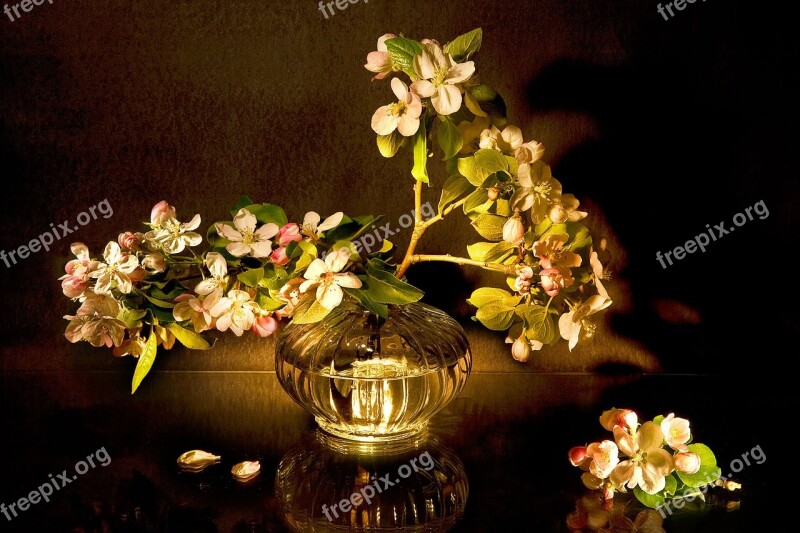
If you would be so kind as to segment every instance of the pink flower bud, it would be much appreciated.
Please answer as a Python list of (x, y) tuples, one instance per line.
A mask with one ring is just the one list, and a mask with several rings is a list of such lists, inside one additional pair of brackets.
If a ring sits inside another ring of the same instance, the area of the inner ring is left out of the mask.
[(87, 287), (87, 282), (80, 278), (73, 276), (66, 276), (62, 282), (62, 290), (65, 296), (72, 298), (78, 298), (84, 293)]
[(279, 229), (278, 242), (283, 248), (292, 242), (298, 242), (302, 240), (302, 236), (298, 224), (294, 223), (288, 223)]
[(603, 412), (600, 418), (601, 425), (608, 431), (613, 431), (613, 428), (618, 425), (624, 428), (635, 428), (638, 424), (638, 415), (633, 411), (629, 409), (618, 409), (614, 408)]
[(176, 217), (176, 212), (174, 207), (170, 206), (167, 202), (162, 200), (151, 209), (151, 224), (161, 225), (168, 220)]
[(280, 247), (275, 249), (270, 256), (272, 263), (278, 266), (283, 266), (287, 264), (290, 260), (286, 253), (286, 247)]
[(140, 250), (140, 241), (138, 237), (135, 233), (131, 232), (125, 232), (118, 235), (118, 244), (124, 249), (132, 250), (136, 251)]
[(492, 187), (487, 190), (487, 198), (492, 201), (496, 200), (499, 196), (499, 189), (496, 187)]
[(256, 318), (251, 329), (252, 332), (261, 337), (266, 337), (274, 333), (277, 327), (277, 322), (272, 316), (261, 316)]
[(699, 471), (701, 464), (701, 459), (696, 453), (690, 452), (679, 452), (674, 457), (674, 461), (675, 469), (686, 474), (694, 474)]
[(525, 228), (521, 220), (515, 216), (507, 220), (502, 229), (503, 240), (510, 243), (518, 244), (523, 240), (525, 232)]
[(512, 346), (512, 357), (516, 360), (520, 362), (524, 362), (528, 361), (531, 353), (531, 349), (528, 343), (524, 336), (515, 340)]
[(587, 456), (587, 448), (584, 446), (573, 447), (573, 448), (569, 450), (568, 454), (570, 462), (573, 466), (578, 466), (586, 460)]

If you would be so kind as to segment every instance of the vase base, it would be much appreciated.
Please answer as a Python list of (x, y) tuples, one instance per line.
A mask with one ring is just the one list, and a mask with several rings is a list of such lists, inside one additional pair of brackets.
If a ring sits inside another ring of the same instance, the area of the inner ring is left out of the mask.
[(373, 443), (377, 444), (390, 443), (404, 441), (424, 436), (427, 429), (427, 423), (424, 423), (408, 427), (402, 431), (388, 433), (384, 432), (354, 431), (349, 430), (338, 424), (333, 424), (323, 419), (316, 417), (315, 419), (320, 429), (326, 433), (339, 438), (360, 443), (369, 444)]

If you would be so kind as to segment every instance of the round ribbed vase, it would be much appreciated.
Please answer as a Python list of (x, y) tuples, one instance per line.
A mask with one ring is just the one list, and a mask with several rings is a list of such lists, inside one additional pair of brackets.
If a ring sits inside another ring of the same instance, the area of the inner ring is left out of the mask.
[(471, 370), (471, 353), (464, 330), (454, 319), (436, 308), (420, 303), (389, 307), (388, 318), (384, 320), (347, 298), (320, 322), (312, 324), (289, 324), (281, 333), (276, 344), (276, 371), (280, 383), (293, 399), (311, 413), (324, 431), (343, 438), (365, 441), (387, 441), (405, 438), (423, 431), (429, 420), (460, 393)]

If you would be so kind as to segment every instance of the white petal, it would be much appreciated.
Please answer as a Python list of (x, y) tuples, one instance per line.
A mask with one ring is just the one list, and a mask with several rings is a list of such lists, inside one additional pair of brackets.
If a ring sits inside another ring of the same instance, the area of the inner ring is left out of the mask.
[(261, 226), (255, 233), (256, 236), (258, 236), (259, 240), (266, 240), (271, 238), (278, 234), (279, 228), (276, 224), (272, 223), (268, 223)]
[(235, 227), (241, 232), (245, 232), (252, 233), (255, 229), (257, 221), (255, 216), (246, 209), (242, 207), (238, 212), (233, 221)]
[(233, 228), (227, 224), (221, 223), (216, 223), (215, 227), (218, 234), (230, 241), (242, 241), (242, 237), (241, 233), (237, 231)]
[(271, 241), (267, 240), (265, 241), (261, 241), (255, 242), (250, 245), (251, 253), (252, 257), (257, 258), (263, 258), (267, 257), (271, 254), (272, 250), (272, 245)]
[(436, 88), (434, 84), (427, 80), (422, 79), (413, 83), (411, 88), (419, 96), (424, 98), (433, 96), (436, 92)]
[(519, 165), (518, 169), (517, 176), (519, 183), (522, 187), (529, 188), (533, 186), (531, 175), (531, 167), (529, 163), (524, 163)]
[(308, 289), (318, 284), (320, 280), (316, 279), (312, 279), (314, 280), (307, 280), (301, 283), (299, 287), (299, 292), (303, 293), (307, 292)]
[(349, 252), (347, 249), (343, 248), (333, 252), (329, 253), (326, 258), (325, 261), (328, 271), (333, 272), (340, 272), (345, 266), (349, 260)]
[(475, 71), (474, 61), (469, 61), (457, 65), (449, 69), (444, 79), (445, 83), (453, 84), (460, 83), (470, 78)]
[(250, 246), (246, 245), (241, 242), (232, 242), (226, 245), (226, 250), (234, 256), (237, 257), (242, 257), (246, 255), (250, 252)]
[(223, 278), (227, 273), (227, 262), (221, 254), (217, 252), (211, 252), (207, 254), (205, 264), (214, 277)]
[(338, 306), (341, 302), (343, 298), (343, 292), (341, 288), (334, 283), (320, 285), (320, 286), (317, 290), (316, 297), (320, 304), (327, 309), (332, 309)]
[(362, 284), (361, 280), (351, 272), (347, 272), (349, 273), (337, 274), (334, 277), (334, 282), (342, 287), (351, 288), (360, 288)]
[(201, 295), (207, 295), (211, 293), (217, 286), (217, 280), (209, 278), (198, 283), (195, 287), (195, 292)]
[(88, 247), (84, 243), (80, 242), (76, 242), (71, 244), (70, 248), (73, 254), (79, 259), (83, 261), (86, 261), (90, 259)]
[(201, 218), (199, 214), (197, 214), (187, 223), (181, 224), (181, 229), (185, 231), (193, 230), (199, 227), (201, 222)]
[(310, 231), (316, 232), (319, 223), (321, 218), (319, 214), (313, 211), (306, 213), (304, 218), (303, 225), (304, 228), (309, 228)]
[(193, 232), (187, 232), (182, 235), (182, 240), (186, 245), (191, 247), (199, 245), (202, 242), (203, 238), (200, 234)]
[(456, 87), (452, 85), (443, 85), (438, 88), (435, 94), (431, 97), (431, 101), (436, 111), (441, 115), (449, 115), (456, 112), (461, 108), (462, 100), (462, 96), (460, 90)]
[(121, 255), (121, 249), (119, 245), (114, 241), (110, 241), (106, 246), (103, 255), (105, 260), (107, 264), (112, 264), (116, 263), (119, 259)]
[(230, 310), (232, 303), (230, 299), (226, 298), (220, 298), (214, 305), (210, 307), (204, 303), (204, 308), (209, 309), (209, 313), (214, 317), (218, 317), (223, 314)]
[(397, 129), (402, 136), (408, 137), (413, 136), (419, 129), (420, 119), (405, 115), (398, 120)]
[(318, 226), (317, 231), (325, 231), (334, 228), (340, 224), (344, 216), (344, 212), (336, 212), (328, 217), (323, 223)]
[(307, 269), (304, 275), (305, 279), (310, 280), (318, 280), (324, 273), (328, 271), (328, 267), (324, 261), (318, 258), (314, 259)]
[(432, 56), (428, 53), (427, 48), (423, 50), (423, 53), (414, 57), (413, 63), (414, 71), (420, 78), (425, 79), (433, 78), (436, 74), (436, 70), (434, 65)]

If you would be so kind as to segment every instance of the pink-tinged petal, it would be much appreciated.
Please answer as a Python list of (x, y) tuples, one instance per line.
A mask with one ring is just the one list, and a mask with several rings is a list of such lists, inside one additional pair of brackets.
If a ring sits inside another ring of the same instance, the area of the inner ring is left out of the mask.
[(332, 229), (336, 227), (340, 224), (344, 217), (344, 213), (340, 211), (333, 214), (328, 217), (323, 223), (318, 226), (317, 231), (326, 231)]
[(250, 245), (251, 253), (252, 257), (257, 258), (264, 258), (269, 257), (272, 252), (272, 245), (271, 241), (261, 241), (255, 242)]
[(259, 240), (263, 240), (270, 239), (279, 233), (279, 228), (276, 224), (272, 223), (268, 223), (261, 226), (255, 233), (256, 236), (258, 236)]
[(242, 257), (246, 255), (250, 252), (250, 246), (242, 243), (243, 242), (232, 242), (226, 245), (226, 250), (234, 256), (237, 257)]
[(380, 52), (387, 52), (388, 50), (386, 43), (387, 40), (391, 39), (396, 37), (396, 35), (392, 33), (386, 33), (379, 38), (377, 42), (377, 50)]
[(189, 222), (181, 224), (181, 230), (188, 231), (196, 229), (200, 226), (201, 222), (201, 218), (199, 214), (196, 214)]
[(411, 84), (411, 90), (421, 97), (424, 98), (433, 96), (436, 92), (436, 86), (428, 80), (424, 79), (420, 79)]
[(171, 206), (165, 201), (162, 200), (153, 206), (151, 210), (151, 223), (160, 225), (165, 221), (176, 217), (176, 213), (175, 208)]
[(473, 61), (467, 61), (467, 62), (456, 65), (449, 69), (444, 79), (444, 82), (450, 84), (455, 84), (463, 82), (470, 78), (475, 73), (475, 66)]
[(452, 85), (443, 85), (438, 88), (435, 94), (431, 97), (431, 101), (435, 110), (441, 115), (449, 115), (456, 112), (461, 108), (462, 100), (462, 96), (460, 90), (456, 87)]
[(421, 114), (423, 109), (420, 98), (416, 94), (410, 93), (410, 101), (407, 102), (406, 116), (413, 118), (419, 118)]
[[(306, 270), (304, 276), (306, 280), (319, 280), (324, 273), (328, 271), (328, 267), (325, 261), (321, 260), (323, 259), (315, 258), (311, 263)], [(305, 292), (302, 289), (302, 284), (301, 287), (301, 292)]]
[(631, 457), (637, 454), (639, 450), (639, 445), (636, 439), (630, 435), (627, 431), (620, 426), (615, 426), (613, 430), (614, 435), (617, 445), (624, 455)]
[(343, 248), (333, 252), (329, 253), (326, 257), (325, 261), (328, 271), (333, 272), (340, 272), (345, 266), (349, 260), (349, 251)]
[(216, 232), (226, 239), (234, 242), (242, 240), (242, 234), (227, 224), (221, 223), (215, 223)]
[(382, 74), (386, 71), (391, 69), (391, 61), (388, 53), (379, 51), (372, 51), (367, 56), (367, 63), (363, 66), (369, 71)]
[(361, 287), (362, 283), (360, 279), (352, 273), (348, 272), (341, 274), (336, 274), (334, 277), (334, 282), (340, 286), (343, 287), (356, 289)]
[(406, 84), (401, 80), (396, 77), (391, 80), (391, 87), (393, 92), (399, 101), (405, 101), (406, 97), (408, 93), (408, 88)]
[(245, 208), (241, 208), (238, 212), (233, 221), (235, 228), (242, 232), (253, 233), (255, 229), (257, 221), (256, 217)]
[(343, 298), (343, 291), (336, 283), (322, 284), (317, 290), (316, 297), (320, 304), (327, 309), (331, 310), (339, 305)]
[(401, 135), (406, 137), (410, 137), (416, 134), (419, 129), (420, 122), (420, 118), (413, 118), (407, 115), (403, 115), (399, 120), (397, 126), (397, 130)]
[(399, 121), (399, 117), (391, 112), (390, 108), (387, 106), (382, 106), (374, 113), (371, 122), (372, 129), (379, 135), (387, 135), (396, 129)]
[(266, 337), (274, 333), (277, 328), (277, 321), (273, 317), (267, 316), (262, 316), (255, 319), (251, 329), (257, 336)]

